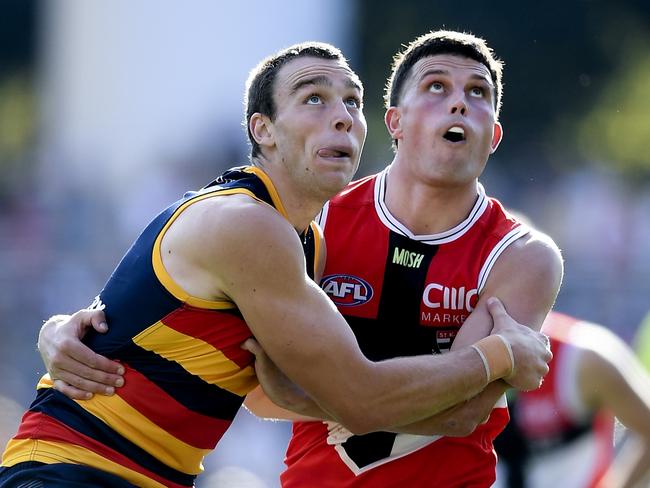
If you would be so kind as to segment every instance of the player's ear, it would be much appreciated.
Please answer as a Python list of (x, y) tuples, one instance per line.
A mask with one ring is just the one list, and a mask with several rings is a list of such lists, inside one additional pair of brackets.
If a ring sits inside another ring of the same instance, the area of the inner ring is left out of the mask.
[(249, 130), (254, 140), (261, 146), (272, 147), (275, 143), (273, 133), (273, 124), (269, 117), (258, 112), (256, 112), (250, 117), (249, 124)]
[(398, 140), (402, 138), (401, 113), (399, 107), (391, 106), (387, 110), (385, 114), (385, 123), (392, 140)]
[(494, 153), (497, 149), (503, 137), (503, 127), (499, 122), (495, 122), (493, 134), (491, 144), (491, 149), (490, 154)]

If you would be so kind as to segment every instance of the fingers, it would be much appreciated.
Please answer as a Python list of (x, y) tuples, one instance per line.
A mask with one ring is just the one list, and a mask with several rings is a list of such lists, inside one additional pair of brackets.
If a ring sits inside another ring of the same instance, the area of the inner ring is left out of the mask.
[(95, 393), (110, 396), (115, 393), (115, 389), (111, 387), (83, 379), (83, 378), (72, 376), (64, 372), (62, 375), (67, 379), (57, 379), (53, 381), (54, 388), (68, 397), (72, 399), (87, 400), (93, 397)]
[(107, 330), (104, 313), (99, 310), (82, 310), (71, 316), (57, 316), (50, 318), (42, 328), (39, 334), (38, 349), (49, 372), (55, 383), (55, 388), (71, 398), (78, 399), (87, 399), (96, 393), (111, 395), (115, 393), (115, 388), (124, 386), (124, 367), (120, 364), (95, 353), (82, 342), (81, 338), (92, 328), (99, 331)]
[(241, 345), (241, 348), (250, 352), (256, 356), (256, 357), (265, 352), (263, 350), (259, 343), (252, 337), (248, 339)]
[[(66, 385), (65, 391), (58, 388), (57, 389), (68, 396), (67, 391), (72, 390), (75, 396), (71, 397), (82, 399), (91, 397), (93, 393), (97, 393), (109, 396), (115, 394), (115, 387), (110, 385), (118, 383), (122, 386), (124, 380), (120, 377), (116, 377), (120, 380), (105, 377), (97, 381), (73, 374), (65, 370), (61, 370), (54, 373), (57, 378), (54, 382), (63, 381)], [(76, 396), (88, 393), (88, 396)]]
[[(124, 385), (124, 379), (121, 375), (108, 373), (89, 367), (82, 363), (73, 359), (70, 356), (62, 355), (56, 358), (52, 362), (50, 374), (54, 378), (62, 380), (71, 385), (80, 389), (95, 393), (110, 394), (114, 394), (114, 387), (120, 387)], [(123, 367), (119, 365), (123, 372)]]
[[(115, 384), (116, 375), (120, 376), (124, 374), (124, 367), (119, 363), (96, 353), (80, 341), (68, 339), (61, 342), (60, 347), (60, 356), (52, 357), (52, 363), (60, 368), (64, 366), (64, 364), (74, 372), (84, 377), (93, 379), (106, 377), (113, 378), (111, 384)], [(79, 363), (78, 369), (73, 361), (68, 361), (68, 357)]]
[(108, 330), (104, 313), (102, 310), (92, 309), (85, 309), (79, 311), (72, 315), (70, 322), (75, 324), (79, 333), (79, 337), (83, 337), (87, 329), (91, 327), (95, 329), (97, 332), (104, 333)]
[(495, 323), (499, 318), (503, 318), (504, 316), (508, 316), (506, 311), (502, 303), (498, 298), (494, 297), (490, 297), (487, 301), (487, 307)]
[[(95, 353), (84, 345), (80, 343), (73, 345), (69, 354), (53, 358), (52, 365), (57, 368), (58, 372), (64, 371), (72, 375), (108, 386), (121, 386), (125, 383), (122, 377), (124, 373), (124, 368), (121, 364), (117, 363)], [(56, 377), (61, 377), (58, 373)]]
[(545, 360), (547, 364), (553, 359), (553, 354), (550, 347), (550, 342), (549, 344), (548, 339), (547, 337), (546, 348), (546, 353), (544, 359)]
[(92, 327), (99, 333), (104, 333), (108, 331), (108, 326), (106, 322), (105, 313), (101, 310), (95, 310), (91, 317)]
[(93, 394), (76, 388), (68, 384), (61, 380), (54, 380), (53, 385), (54, 389), (60, 392), (69, 398), (79, 400), (87, 400), (92, 398)]
[[(98, 329), (107, 328), (104, 313), (99, 310), (82, 310), (69, 317), (62, 316), (52, 317), (43, 327), (39, 336), (39, 349), (44, 357), (45, 363), (53, 369), (69, 369), (74, 374), (94, 379), (96, 375), (90, 376), (84, 373), (88, 370), (84, 366), (99, 370), (100, 373), (107, 373), (111, 375), (124, 375), (124, 370), (123, 366), (96, 353), (79, 340), (84, 336), (87, 328), (91, 327)], [(109, 384), (114, 385), (117, 378), (112, 377)], [(74, 360), (80, 363), (78, 372)], [(53, 328), (51, 324), (55, 324), (58, 326)]]

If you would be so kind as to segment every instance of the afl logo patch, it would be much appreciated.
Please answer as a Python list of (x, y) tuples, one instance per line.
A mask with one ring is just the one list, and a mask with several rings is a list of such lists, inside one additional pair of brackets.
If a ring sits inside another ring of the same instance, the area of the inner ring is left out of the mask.
[(339, 274), (325, 276), (321, 281), (321, 287), (333, 301), (336, 305), (343, 306), (354, 306), (366, 303), (372, 298), (373, 292), (372, 287), (364, 280), (355, 276)]

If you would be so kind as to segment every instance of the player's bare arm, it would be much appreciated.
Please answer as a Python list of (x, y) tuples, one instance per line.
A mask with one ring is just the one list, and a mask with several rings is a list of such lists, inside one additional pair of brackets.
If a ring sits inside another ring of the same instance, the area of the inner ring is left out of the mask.
[[(497, 260), (475, 309), (469, 316), (456, 337), (452, 346), (452, 350), (471, 344), (492, 333), (499, 333), (499, 326), (493, 329), (494, 319), (488, 308), (487, 302), (489, 297), (496, 296), (501, 299), (507, 311), (514, 319), (538, 332), (546, 316), (552, 307), (560, 287), (563, 270), (561, 255), (553, 241), (542, 233), (533, 230), (532, 233), (514, 242)], [(414, 424), (399, 427), (396, 432), (426, 435), (440, 433), (448, 435), (460, 435), (464, 432), (469, 433), (484, 420), (502, 394), (511, 386), (520, 386), (515, 375), (514, 377), (491, 383), (481, 394), (446, 411)], [(520, 368), (526, 366), (520, 363)]]
[[(213, 290), (207, 298), (216, 298), (223, 294), (236, 303), (256, 338), (274, 362), (333, 418), (360, 433), (419, 420), (477, 394), (486, 385), (485, 370), (477, 353), (470, 348), (442, 357), (421, 356), (373, 363), (363, 356), (348, 325), (324, 293), (305, 273), (304, 258), (296, 231), (274, 210), (259, 202), (227, 197), (197, 203), (196, 206), (219, 205), (219, 211), (212, 211), (209, 225), (208, 210), (195, 209), (193, 218), (188, 212), (189, 225), (179, 226), (163, 239), (163, 256), (174, 256), (175, 239), (185, 239), (193, 249), (183, 249), (190, 268), (196, 266), (196, 270), (183, 266), (185, 281), (203, 269), (207, 284), (213, 278)], [(544, 346), (528, 359), (545, 368)], [(223, 229), (232, 228), (232, 221), (247, 223), (224, 235)], [(444, 377), (432, 373), (437, 367), (453, 373)], [(374, 405), (373, 412), (361, 411), (358, 405)], [(191, 233), (200, 229), (202, 240), (192, 239)], [(167, 270), (176, 279), (174, 265)], [(202, 223), (193, 230), (193, 219)], [(188, 291), (202, 297), (196, 288)], [(178, 279), (181, 286), (192, 286)]]
[(606, 329), (598, 327), (589, 332), (590, 336), (580, 343), (581, 348), (578, 366), (578, 383), (583, 401), (594, 411), (608, 410), (628, 429), (630, 437), (616, 457), (602, 482), (602, 486), (623, 487), (644, 486), (641, 481), (647, 482), (650, 475), (650, 378), (626, 344), (618, 337)]
[[(487, 297), (493, 295), (503, 297), (521, 321), (535, 330), (539, 330), (556, 297), (562, 278), (562, 263), (559, 251), (553, 242), (542, 234), (536, 232), (515, 242), (497, 261), (480, 300), (456, 339), (453, 350), (473, 343), (489, 334), (494, 322), (487, 305)], [(447, 435), (462, 435), (470, 432), (485, 419), (500, 396), (511, 386), (501, 381), (493, 383), (483, 393), (468, 401), (462, 402), (445, 411), (412, 424), (391, 429), (398, 432), (426, 435), (436, 434)], [(286, 408), (280, 408), (259, 392), (246, 401), (246, 405), (255, 414), (262, 417), (301, 420), (305, 416), (329, 419), (324, 412), (319, 412), (317, 405), (310, 404), (309, 399), (298, 389), (291, 390), (292, 395), (286, 395), (291, 387), (287, 387), (274, 398)]]
[(559, 250), (552, 240), (543, 234), (533, 230), (531, 233), (515, 241), (504, 251), (495, 264), (481, 293), (480, 298), (475, 308), (461, 328), (453, 343), (452, 350), (470, 344), (492, 332), (493, 322), (487, 310), (487, 299), (496, 296), (502, 301), (507, 311), (514, 319), (536, 331), (540, 330), (544, 320), (554, 303), (561, 284), (563, 273), (562, 257)]
[[(512, 244), (497, 260), (475, 309), (469, 316), (456, 337), (452, 346), (452, 350), (471, 344), (492, 333), (499, 333), (500, 329), (489, 309), (488, 302), (489, 297), (495, 296), (501, 299), (507, 311), (514, 319), (538, 332), (546, 316), (552, 307), (560, 287), (563, 271), (561, 255), (552, 240), (543, 234), (534, 231)], [(492, 383), (481, 394), (446, 411), (410, 425), (401, 426), (393, 431), (404, 433), (427, 435), (435, 434), (456, 435), (467, 435), (487, 417), (499, 398), (508, 388), (521, 386), (515, 376)], [(519, 369), (527, 366), (519, 362)]]
[[(285, 408), (279, 406), (268, 397), (260, 385), (248, 394), (244, 402), (245, 407), (252, 413), (261, 418), (276, 420), (307, 421), (333, 420), (308, 396), (277, 369), (254, 339), (250, 339), (245, 346), (256, 354), (256, 370), (262, 386), (271, 392), (277, 402), (284, 404)], [(408, 425), (395, 428), (394, 432), (426, 435), (466, 436), (488, 417), (496, 402), (508, 386), (501, 380), (490, 384), (474, 398), (456, 405), (429, 418)]]
[[(257, 416), (264, 418), (292, 420), (333, 420), (316, 403), (286, 377), (274, 364), (255, 340), (251, 339), (244, 346), (256, 355), (256, 371), (264, 392), (259, 388), (249, 394), (245, 401), (246, 407)], [(463, 436), (471, 432), (486, 419), (497, 401), (509, 385), (501, 380), (491, 383), (477, 396), (430, 417), (414, 423), (389, 429), (395, 432), (425, 435), (436, 435)], [(508, 334), (508, 327), (514, 326), (532, 336), (539, 336), (541, 341), (541, 335), (514, 321), (505, 311), (502, 304), (497, 300), (489, 300), (487, 307), (497, 329)], [(268, 398), (264, 391), (273, 399)]]

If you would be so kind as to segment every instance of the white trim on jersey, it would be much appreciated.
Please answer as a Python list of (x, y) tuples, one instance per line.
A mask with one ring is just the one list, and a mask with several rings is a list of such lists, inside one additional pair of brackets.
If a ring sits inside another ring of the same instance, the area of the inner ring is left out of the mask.
[(318, 213), (314, 219), (314, 220), (320, 227), (323, 233), (324, 233), (328, 214), (329, 206), (329, 199), (324, 205), (320, 212)]
[(494, 247), (486, 259), (482, 267), (478, 277), (477, 288), (479, 296), (480, 295), (487, 281), (487, 279), (497, 259), (500, 255), (509, 245), (530, 232), (529, 228), (523, 225), (521, 225), (513, 229), (500, 240)]
[[(360, 467), (349, 457), (343, 445), (353, 434), (341, 425), (335, 422), (324, 422), (328, 427), (329, 435), (327, 439), (327, 443), (334, 446), (340, 458), (344, 463), (352, 472), (356, 476), (382, 465), (396, 460), (411, 454), (445, 437), (441, 435), (431, 435), (399, 434), (396, 435), (390, 454), (388, 456), (366, 466)], [(507, 408), (507, 400), (504, 393), (497, 401), (493, 409), (502, 408)]]
[(458, 239), (471, 229), (472, 225), (479, 219), (486, 209), (489, 203), (482, 185), (478, 182), (478, 192), (477, 199), (467, 218), (454, 227), (444, 232), (430, 235), (415, 235), (395, 217), (391, 213), (385, 203), (386, 183), (386, 179), (390, 166), (378, 174), (375, 180), (374, 193), (375, 208), (378, 216), (384, 225), (393, 231), (410, 239), (427, 244), (436, 245), (444, 244)]
[(442, 436), (423, 436), (408, 434), (397, 434), (393, 447), (389, 456), (380, 460), (360, 468), (348, 455), (341, 443), (334, 446), (341, 459), (352, 472), (356, 476), (382, 465), (408, 455), (442, 438)]

